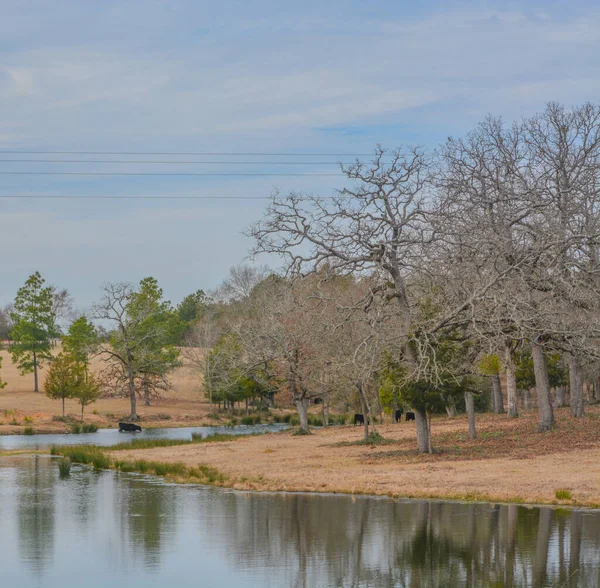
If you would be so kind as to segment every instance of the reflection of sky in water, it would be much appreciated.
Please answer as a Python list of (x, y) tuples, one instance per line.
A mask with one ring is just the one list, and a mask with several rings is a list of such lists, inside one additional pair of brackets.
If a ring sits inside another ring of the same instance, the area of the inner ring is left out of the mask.
[(110, 587), (294, 586), (468, 586), (509, 585), (511, 577), (515, 586), (562, 585), (577, 568), (570, 586), (598, 586), (600, 534), (600, 512), (559, 510), (444, 502), (417, 502), (359, 497), (288, 494), (252, 494), (195, 486), (167, 485), (152, 477), (94, 471), (74, 464), (70, 479), (59, 480), (56, 462), (48, 457), (18, 457), (0, 458), (0, 534), (3, 546), (0, 552), (1, 585), (45, 588)]
[(207, 436), (215, 433), (244, 434), (258, 434), (266, 432), (279, 431), (289, 427), (285, 424), (270, 424), (268, 425), (254, 425), (248, 426), (240, 425), (233, 427), (195, 427), (173, 428), (150, 428), (134, 433), (121, 433), (116, 429), (101, 429), (91, 434), (83, 434), (25, 435), (16, 435), (0, 436), (0, 450), (29, 449), (45, 449), (54, 444), (59, 445), (92, 444), (108, 446), (134, 439), (153, 439), (157, 438), (180, 439), (190, 439), (193, 432)]

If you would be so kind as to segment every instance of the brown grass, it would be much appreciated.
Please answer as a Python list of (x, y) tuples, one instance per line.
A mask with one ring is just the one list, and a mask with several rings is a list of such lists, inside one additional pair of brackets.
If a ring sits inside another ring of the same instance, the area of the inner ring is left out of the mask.
[[(62, 412), (61, 402), (48, 399), (43, 392), (43, 385), (47, 371), (47, 365), (39, 373), (40, 393), (33, 393), (33, 374), (21, 375), (17, 367), (13, 365), (8, 350), (4, 349), (0, 351), (2, 362), (0, 370), (0, 379), (7, 383), (6, 387), (0, 390), (0, 434), (22, 433), (25, 417), (32, 417), (35, 430), (40, 433), (63, 432), (66, 424), (52, 420), (52, 416), (60, 416)], [(209, 407), (204, 398), (199, 379), (190, 366), (184, 364), (172, 376), (173, 390), (164, 393), (162, 398), (154, 400), (151, 407), (144, 406), (142, 401), (138, 401), (138, 412), (146, 426), (193, 426), (212, 422), (207, 417)], [(105, 398), (86, 408), (85, 420), (96, 424), (101, 427), (113, 427), (129, 414), (129, 401), (125, 398)], [(66, 414), (79, 420), (81, 407), (74, 401), (66, 400)], [(96, 358), (92, 363), (92, 371), (98, 372), (103, 366), (102, 360)], [(16, 415), (4, 416), (4, 410), (16, 411)], [(20, 425), (9, 425), (14, 418)], [(53, 352), (57, 354), (60, 350), (59, 345)], [(166, 419), (163, 415), (168, 415), (171, 419)]]
[[(217, 468), (227, 477), (227, 484), (237, 489), (332, 492), (414, 497), (422, 497), (600, 506), (600, 409), (590, 406), (587, 418), (577, 421), (569, 417), (567, 408), (557, 411), (559, 426), (555, 431), (543, 434), (535, 433), (536, 415), (529, 412), (516, 421), (494, 415), (484, 415), (478, 419), (479, 438), (472, 441), (466, 438), (466, 420), (461, 417), (454, 419), (436, 418), (433, 423), (435, 455), (419, 455), (414, 449), (414, 422), (377, 427), (383, 437), (395, 441), (395, 445), (360, 446), (339, 444), (360, 439), (362, 428), (342, 427), (314, 431), (312, 436), (296, 437), (288, 433), (246, 438), (220, 444), (193, 445), (118, 453), (122, 459), (148, 459), (167, 462), (180, 462), (189, 467), (202, 463)], [(556, 489), (567, 489), (573, 498), (566, 500), (556, 499)]]

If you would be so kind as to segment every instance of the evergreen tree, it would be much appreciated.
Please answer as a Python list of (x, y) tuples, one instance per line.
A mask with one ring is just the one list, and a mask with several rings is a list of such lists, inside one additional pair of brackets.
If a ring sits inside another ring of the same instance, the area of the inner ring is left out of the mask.
[(34, 391), (38, 392), (38, 371), (43, 361), (51, 361), (51, 339), (57, 336), (55, 324), (55, 313), (53, 307), (53, 288), (45, 285), (45, 281), (38, 272), (34, 272), (27, 280), (24, 286), (18, 291), (11, 314), (13, 325), (10, 336), (14, 342), (10, 349), (13, 361), (19, 368), (22, 374), (34, 373)]

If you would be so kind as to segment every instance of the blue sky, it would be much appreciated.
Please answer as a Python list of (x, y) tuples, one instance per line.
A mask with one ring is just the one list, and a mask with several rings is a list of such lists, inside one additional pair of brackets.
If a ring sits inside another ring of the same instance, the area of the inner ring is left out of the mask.
[[(511, 119), (534, 113), (552, 99), (571, 105), (600, 99), (600, 9), (594, 1), (450, 2), (317, 2), (87, 1), (0, 1), (0, 150), (160, 152), (370, 153), (378, 142), (388, 148), (412, 143), (433, 146), (450, 135), (463, 134), (490, 112)], [(0, 267), (0, 303), (8, 302), (30, 272), (39, 269), (50, 283), (69, 288), (83, 308), (97, 299), (102, 281), (135, 280), (153, 274), (174, 302), (198, 288), (211, 288), (247, 255), (250, 244), (241, 232), (263, 213), (264, 200), (84, 200), (90, 196), (268, 196), (275, 187), (329, 194), (343, 183), (339, 176), (219, 177), (177, 177), (0, 175), (0, 195), (79, 196), (82, 200), (0, 199), (0, 239), (3, 245)], [(19, 163), (0, 162), (0, 171), (266, 172), (335, 173), (335, 166), (238, 165)], [(4, 154), (0, 159), (50, 159), (58, 156)], [(170, 159), (217, 161), (225, 158), (181, 157)]]

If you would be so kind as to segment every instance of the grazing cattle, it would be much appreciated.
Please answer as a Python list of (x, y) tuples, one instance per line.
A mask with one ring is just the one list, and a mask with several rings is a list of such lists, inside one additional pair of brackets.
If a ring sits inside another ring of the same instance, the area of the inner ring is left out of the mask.
[(360, 414), (355, 414), (354, 417), (354, 426), (357, 424), (363, 424), (364, 426), (365, 421), (364, 419), (364, 415)]
[(415, 421), (415, 413), (413, 412), (407, 412), (406, 415), (406, 421)]
[(138, 431), (141, 432), (142, 428), (138, 425), (130, 423), (127, 423), (119, 422), (119, 432), (134, 432)]
[(396, 423), (400, 422), (402, 417), (403, 411), (403, 409), (397, 409), (394, 414), (393, 417), (394, 422)]

